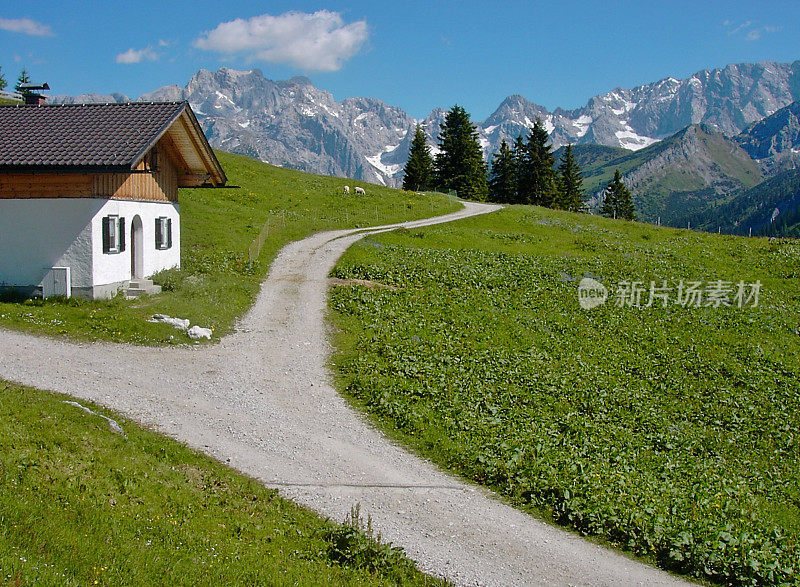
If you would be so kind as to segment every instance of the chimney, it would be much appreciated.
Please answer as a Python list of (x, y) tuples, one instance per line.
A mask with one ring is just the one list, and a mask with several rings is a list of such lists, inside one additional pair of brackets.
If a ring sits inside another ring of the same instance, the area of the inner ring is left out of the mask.
[(45, 83), (43, 84), (21, 84), (19, 87), (26, 105), (44, 105), (46, 102), (46, 97), (36, 92), (37, 91), (50, 90), (49, 84)]

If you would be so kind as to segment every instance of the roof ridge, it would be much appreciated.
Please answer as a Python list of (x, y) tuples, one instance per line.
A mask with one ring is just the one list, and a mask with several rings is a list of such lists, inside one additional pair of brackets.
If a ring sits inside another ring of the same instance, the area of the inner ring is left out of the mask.
[(6, 172), (12, 167), (34, 166), (38, 168), (72, 166), (80, 167), (93, 166), (102, 167), (124, 165), (132, 169), (143, 149), (151, 145), (153, 138), (162, 135), (166, 124), (175, 119), (189, 105), (184, 101), (160, 102), (90, 103), (74, 104), (54, 104), (0, 107), (0, 167)]
[(150, 105), (181, 105), (188, 102), (185, 100), (174, 100), (172, 101), (137, 101), (115, 102), (92, 102), (70, 103), (56, 103), (34, 104), (12, 104), (0, 105), (0, 107), (25, 108), (41, 108), (45, 107), (49, 108), (64, 107), (84, 107), (91, 106), (95, 107), (104, 106)]

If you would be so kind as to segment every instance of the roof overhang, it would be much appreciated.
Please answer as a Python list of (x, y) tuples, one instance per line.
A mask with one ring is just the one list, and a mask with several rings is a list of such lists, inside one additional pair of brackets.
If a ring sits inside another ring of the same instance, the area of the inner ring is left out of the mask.
[(203, 186), (218, 187), (224, 186), (227, 181), (227, 177), (190, 106), (187, 102), (162, 128), (140, 152), (131, 164), (131, 170), (136, 168), (155, 144), (164, 139), (170, 144), (177, 155), (179, 165), (183, 173), (179, 177), (179, 186), (184, 187), (199, 187)]

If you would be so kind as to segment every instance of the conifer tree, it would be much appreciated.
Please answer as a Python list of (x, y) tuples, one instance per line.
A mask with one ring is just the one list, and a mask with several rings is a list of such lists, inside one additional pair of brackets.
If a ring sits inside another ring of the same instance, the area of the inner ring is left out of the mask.
[(528, 194), (522, 190), (522, 185), (521, 174), (526, 160), (527, 154), (526, 144), (523, 135), (518, 135), (516, 139), (512, 150), (516, 180), (517, 184), (515, 188), (515, 198), (513, 203), (518, 204), (529, 204)]
[(471, 123), (468, 113), (461, 107), (456, 105), (448, 111), (438, 139), (440, 151), (436, 156), (434, 162), (435, 176), (439, 189), (456, 190), (460, 198), (484, 201), (488, 194), (487, 171), (475, 126)]
[(14, 88), (16, 92), (22, 94), (23, 96), (31, 92), (29, 90), (25, 89), (20, 86), (31, 83), (29, 74), (25, 68), (23, 68), (20, 73), (16, 84)]
[(2, 73), (2, 68), (0, 65), (0, 91), (1, 91), (5, 89), (7, 85), (7, 81)]
[(619, 169), (616, 168), (614, 178), (604, 190), (604, 200), (599, 213), (605, 216), (630, 220), (635, 220), (635, 212), (630, 191), (622, 181)]
[(611, 218), (616, 218), (617, 211), (618, 189), (618, 184), (621, 183), (621, 176), (618, 169), (617, 169), (613, 180), (605, 187), (603, 194), (603, 201), (599, 211), (601, 215)]
[(556, 174), (554, 168), (555, 161), (549, 143), (549, 136), (540, 117), (538, 117), (530, 130), (527, 142), (519, 154), (518, 185), (519, 198), (525, 203), (549, 207), (553, 207), (555, 192), (555, 184)]
[(493, 155), (489, 183), (489, 187), (490, 201), (509, 204), (517, 202), (517, 163), (514, 154), (504, 139), (501, 143), (499, 152)]
[(433, 176), (434, 172), (433, 161), (427, 141), (426, 137), (419, 124), (417, 123), (409, 154), (409, 158), (404, 170), (403, 189), (411, 191), (423, 191), (433, 188)]
[(570, 211), (579, 211), (583, 208), (586, 195), (583, 190), (583, 180), (579, 167), (576, 162), (574, 157), (572, 145), (568, 144), (563, 154), (559, 169), (555, 206)]

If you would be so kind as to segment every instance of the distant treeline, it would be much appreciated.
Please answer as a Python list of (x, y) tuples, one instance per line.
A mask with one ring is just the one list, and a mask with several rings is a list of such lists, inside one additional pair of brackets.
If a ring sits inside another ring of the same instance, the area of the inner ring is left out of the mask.
[[(537, 117), (527, 136), (519, 135), (511, 147), (504, 139), (499, 151), (493, 154), (489, 165), (484, 161), (477, 130), (465, 109), (455, 104), (447, 113), (438, 138), (438, 153), (432, 157), (424, 132), (417, 124), (404, 174), (403, 189), (417, 191), (429, 189), (455, 190), (461, 198), (509, 204), (528, 204), (573, 211), (585, 211), (586, 194), (583, 189), (583, 178), (573, 153), (572, 145), (567, 145), (557, 166), (548, 134), (541, 119)], [(632, 219), (634, 217), (630, 194), (618, 174), (605, 190), (606, 197), (601, 212), (609, 216)]]

